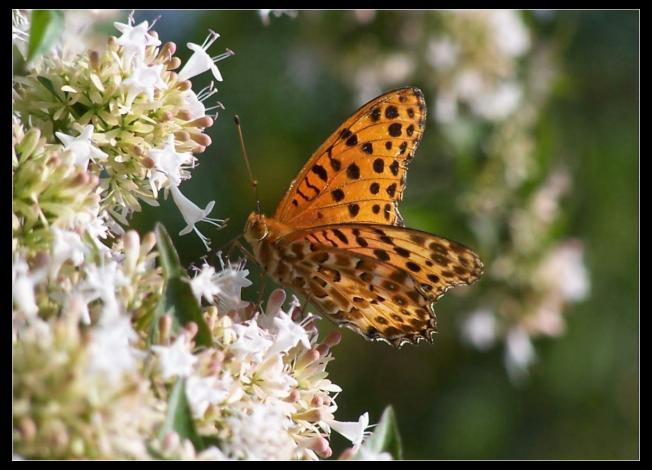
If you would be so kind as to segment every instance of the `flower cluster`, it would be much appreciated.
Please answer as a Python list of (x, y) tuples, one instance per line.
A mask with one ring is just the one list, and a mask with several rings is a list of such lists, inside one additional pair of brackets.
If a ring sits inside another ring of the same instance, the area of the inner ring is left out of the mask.
[[(181, 66), (172, 43), (162, 45), (147, 23), (114, 24), (123, 36), (109, 39), (107, 50), (75, 52), (58, 44), (53, 53), (36, 60), (26, 76), (15, 76), (13, 124), (12, 308), (14, 458), (81, 459), (313, 459), (331, 457), (330, 432), (337, 431), (353, 443), (347, 455), (377, 456), (363, 445), (369, 420), (365, 412), (356, 423), (335, 421), (335, 396), (342, 390), (327, 378), (326, 366), (333, 358), (329, 350), (341, 340), (336, 332), (319, 341), (315, 316), (302, 312), (295, 298), (284, 311), (285, 291), (275, 290), (263, 311), (243, 298), (242, 290), (251, 285), (244, 264), (221, 259), (217, 268), (205, 263), (191, 279), (180, 265), (169, 267), (177, 255), (163, 228), (141, 236), (129, 227), (129, 215), (139, 208), (138, 200), (155, 203), (159, 190), (169, 191), (188, 225), (180, 234), (195, 230), (207, 246), (209, 241), (194, 226), (200, 219), (219, 226), (222, 220), (208, 218), (214, 203), (201, 210), (177, 189), (196, 165), (196, 157), (211, 141), (202, 131), (213, 123), (201, 101), (215, 93), (212, 87), (195, 96), (188, 81), (196, 74), (210, 69), (217, 80), (222, 78), (214, 63), (232, 53), (210, 58), (206, 51), (219, 35), (212, 32), (202, 46), (190, 44), (195, 53), (178, 74), (171, 71)], [(25, 41), (30, 12), (14, 12), (14, 41)]]
[[(243, 303), (239, 291), (250, 284), (241, 265), (223, 265), (222, 271), (216, 274), (214, 268), (205, 264), (191, 282), (194, 293), (219, 306), (207, 308), (207, 322), (215, 342), (220, 345), (219, 350), (208, 349), (191, 359), (178, 361), (179, 370), (168, 370), (165, 375), (184, 374), (187, 378), (186, 390), (195, 416), (203, 429), (217, 431), (225, 455), (232, 458), (261, 459), (314, 459), (318, 456), (329, 457), (332, 453), (328, 441), (331, 428), (351, 439), (355, 448), (360, 446), (368, 420), (362, 425), (353, 424), (355, 431), (348, 431), (350, 424), (335, 421), (333, 415), (337, 408), (333, 398), (342, 389), (327, 379), (326, 366), (332, 359), (329, 349), (340, 341), (340, 334), (336, 331), (319, 343), (314, 315), (303, 315), (297, 299), (293, 299), (287, 311), (282, 310), (286, 295), (280, 288), (271, 293), (264, 312), (255, 312), (248, 303)], [(157, 349), (161, 355), (171, 354), (176, 348), (180, 359), (187, 347), (186, 338), (177, 340), (171, 347)]]
[[(206, 220), (220, 227), (223, 221), (205, 218), (213, 205), (202, 210), (183, 197), (177, 186), (190, 175), (189, 170), (197, 165), (195, 154), (201, 154), (212, 141), (204, 130), (213, 125), (214, 119), (206, 113), (222, 105), (207, 108), (203, 103), (217, 91), (213, 84), (196, 94), (192, 89), (190, 79), (210, 69), (216, 80), (221, 81), (222, 77), (214, 63), (234, 54), (231, 50), (211, 58), (206, 51), (219, 36), (212, 32), (202, 46), (189, 44), (195, 53), (177, 74), (182, 60), (174, 56), (176, 45), (170, 42), (163, 44), (145, 21), (135, 26), (131, 19), (128, 23), (115, 23), (121, 37), (110, 37), (103, 50), (88, 50), (76, 54), (64, 53), (65, 47), (55, 48), (54, 53), (38, 59), (25, 76), (14, 76), (14, 110), (23, 122), (40, 131), (53, 152), (68, 154), (71, 166), (100, 176), (98, 185), (99, 209), (122, 225), (127, 225), (129, 216), (141, 208), (141, 202), (157, 206), (158, 191), (163, 190), (171, 192), (191, 231), (199, 220)], [(206, 245), (207, 239), (201, 236)]]

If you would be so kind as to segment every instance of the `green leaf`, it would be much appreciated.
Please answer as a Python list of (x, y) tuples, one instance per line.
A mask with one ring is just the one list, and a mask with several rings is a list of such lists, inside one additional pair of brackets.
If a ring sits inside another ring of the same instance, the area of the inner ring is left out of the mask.
[(63, 12), (58, 10), (34, 10), (32, 13), (30, 34), (28, 48), (28, 63), (41, 55), (49, 51), (54, 45), (58, 39), (64, 28), (64, 19)]
[[(403, 458), (402, 451), (402, 446), (394, 411), (390, 404), (384, 411), (379, 422), (376, 427), (374, 432), (365, 442), (362, 447), (371, 453), (378, 454), (384, 452), (389, 452), (395, 460), (400, 460)], [(358, 453), (352, 458), (355, 460), (359, 458)]]
[(52, 83), (48, 78), (41, 76), (37, 76), (37, 80), (60, 102), (66, 104), (63, 100), (58, 94), (55, 89), (53, 84)]
[(155, 230), (161, 263), (164, 271), (165, 285), (160, 299), (157, 305), (150, 332), (150, 344), (158, 337), (158, 323), (162, 315), (167, 314), (171, 316), (173, 332), (178, 332), (182, 327), (190, 322), (197, 323), (198, 330), (195, 340), (197, 345), (209, 347), (212, 343), (211, 333), (202, 316), (200, 306), (192, 291), (189, 279), (181, 265), (175, 248), (163, 224), (157, 223)]
[(183, 275), (183, 271), (178, 254), (168, 233), (163, 224), (157, 223), (155, 227), (155, 232), (157, 240), (157, 245), (162, 266), (167, 277)]
[(182, 440), (189, 439), (198, 451), (204, 449), (204, 444), (194, 425), (191, 409), (187, 400), (185, 389), (185, 379), (179, 378), (173, 386), (169, 397), (166, 417), (162, 428), (160, 429), (158, 437), (162, 439), (166, 434), (172, 431), (176, 432)]

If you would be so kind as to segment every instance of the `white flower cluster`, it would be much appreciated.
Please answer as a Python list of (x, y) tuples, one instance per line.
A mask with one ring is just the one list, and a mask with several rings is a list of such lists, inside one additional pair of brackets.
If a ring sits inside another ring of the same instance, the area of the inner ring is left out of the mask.
[[(196, 232), (208, 250), (208, 238), (198, 231), (196, 224), (202, 220), (221, 228), (224, 220), (207, 217), (214, 205), (213, 200), (203, 209), (186, 198), (179, 189), (181, 182), (190, 176), (189, 170), (197, 165), (195, 154), (202, 153), (212, 140), (203, 131), (213, 125), (213, 119), (206, 114), (222, 104), (206, 108), (203, 103), (217, 91), (212, 83), (197, 94), (192, 90), (190, 79), (210, 69), (216, 81), (223, 81), (215, 63), (234, 54), (230, 50), (211, 58), (206, 51), (220, 35), (211, 31), (203, 45), (187, 44), (194, 53), (177, 74), (173, 70), (181, 65), (180, 59), (173, 56), (177, 46), (173, 43), (162, 44), (146, 20), (135, 26), (131, 16), (128, 23), (113, 23), (121, 36), (110, 38), (104, 50), (79, 51), (79, 40), (74, 46), (58, 45), (52, 54), (37, 59), (27, 75), (15, 77), (14, 108), (21, 120), (40, 130), (44, 136), (55, 136), (61, 146), (52, 149), (71, 155), (72, 165), (79, 170), (99, 176), (98, 192), (100, 209), (109, 217), (126, 226), (131, 212), (140, 210), (139, 200), (157, 206), (158, 191), (172, 192), (173, 199), (187, 224), (181, 233)], [(21, 39), (23, 13), (15, 13), (14, 37)]]
[(426, 61), (433, 67), (437, 93), (434, 115), (438, 121), (446, 123), (453, 121), (457, 118), (460, 104), (466, 105), (473, 115), (492, 121), (504, 119), (514, 111), (521, 101), (523, 91), (518, 79), (517, 60), (530, 49), (530, 36), (518, 13), (512, 10), (492, 10), (490, 11), (467, 11), (445, 12), (449, 19), (443, 22), (445, 28), (428, 42)]
[(505, 340), (505, 364), (510, 377), (517, 382), (526, 375), (529, 366), (537, 357), (530, 338), (542, 335), (554, 337), (562, 335), (565, 331), (564, 311), (568, 304), (582, 301), (587, 297), (590, 289), (589, 275), (584, 261), (582, 241), (564, 238), (541, 252), (541, 247), (545, 246), (549, 227), (560, 216), (560, 199), (570, 186), (569, 176), (561, 170), (551, 174), (546, 182), (533, 193), (525, 207), (513, 211), (509, 226), (515, 246), (495, 259), (488, 274), (502, 284), (523, 290), (525, 299), (515, 299), (510, 296), (493, 295), (494, 307), (484, 305), (468, 316), (462, 328), (465, 340), (478, 349), (486, 350), (501, 338)]
[[(243, 265), (222, 264), (223, 269), (218, 273), (206, 263), (191, 282), (196, 297), (203, 297), (221, 307), (208, 307), (207, 320), (216, 347), (193, 353), (191, 333), (180, 335), (167, 346), (154, 346), (163, 380), (185, 377), (187, 397), (200, 430), (214, 434), (220, 441), (220, 458), (264, 460), (311, 459), (332, 455), (328, 440), (331, 428), (351, 440), (355, 450), (360, 447), (368, 424), (367, 413), (356, 423), (337, 422), (332, 415), (337, 409), (334, 398), (342, 389), (327, 379), (326, 366), (332, 359), (330, 348), (339, 342), (340, 335), (337, 331), (318, 344), (315, 316), (308, 314), (299, 322), (296, 317), (302, 313), (295, 297), (286, 312), (282, 309), (286, 294), (279, 288), (271, 294), (264, 312), (252, 313), (251, 305), (241, 299), (240, 290), (249, 285)], [(168, 452), (172, 456), (179, 450), (173, 446)]]

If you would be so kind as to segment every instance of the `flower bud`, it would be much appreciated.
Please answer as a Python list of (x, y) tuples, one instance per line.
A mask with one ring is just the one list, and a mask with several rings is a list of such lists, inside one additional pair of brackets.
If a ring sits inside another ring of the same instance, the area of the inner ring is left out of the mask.
[(208, 116), (204, 116), (196, 119), (191, 122), (187, 123), (187, 126), (195, 127), (200, 128), (207, 128), (212, 126), (214, 122), (212, 118)]
[(41, 135), (40, 129), (36, 128), (31, 128), (24, 136), (17, 149), (21, 154), (24, 157), (30, 156), (38, 146)]
[(167, 63), (167, 70), (174, 70), (178, 68), (181, 64), (181, 60), (177, 57), (172, 57)]
[(153, 232), (147, 232), (142, 238), (141, 251), (142, 249), (143, 253), (148, 253), (153, 249), (156, 244), (156, 237)]
[(191, 89), (192, 84), (191, 84), (190, 80), (182, 80), (184, 81), (179, 81), (176, 86), (180, 91), (185, 91)]
[(174, 133), (174, 135), (175, 139), (182, 142), (186, 142), (186, 141), (190, 140), (190, 134), (186, 131), (178, 131)]
[(89, 52), (89, 61), (92, 69), (96, 71), (98, 71), (100, 67), (100, 57), (98, 51), (94, 50), (93, 50)]
[(190, 135), (191, 139), (200, 145), (204, 147), (208, 146), (212, 143), (211, 139), (208, 135), (200, 133), (191, 133)]
[(192, 116), (189, 110), (183, 109), (177, 113), (177, 118), (184, 121), (188, 121), (190, 120)]

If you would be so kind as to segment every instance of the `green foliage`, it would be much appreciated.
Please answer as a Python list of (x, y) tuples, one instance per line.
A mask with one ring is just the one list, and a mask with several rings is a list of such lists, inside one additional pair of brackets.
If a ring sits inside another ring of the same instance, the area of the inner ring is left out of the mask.
[(202, 440), (195, 427), (190, 407), (186, 397), (185, 386), (185, 379), (179, 377), (172, 387), (167, 406), (167, 412), (164, 423), (159, 433), (159, 438), (163, 438), (168, 432), (176, 432), (181, 440), (188, 439), (191, 441), (197, 450), (203, 450), (204, 446)]
[(50, 50), (56, 42), (63, 30), (64, 24), (63, 12), (56, 10), (34, 10), (32, 13), (32, 19), (28, 49), (28, 61), (32, 61)]
[(189, 322), (194, 322), (199, 327), (195, 340), (199, 346), (211, 346), (210, 332), (201, 314), (200, 307), (192, 291), (189, 279), (181, 265), (175, 248), (163, 224), (157, 224), (155, 231), (160, 255), (161, 264), (164, 270), (165, 286), (159, 302), (156, 308), (154, 321), (151, 326), (150, 341), (157, 337), (159, 328), (158, 321), (162, 315), (167, 314), (172, 317), (173, 329), (177, 331)]

